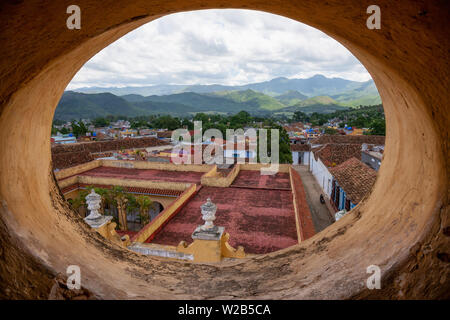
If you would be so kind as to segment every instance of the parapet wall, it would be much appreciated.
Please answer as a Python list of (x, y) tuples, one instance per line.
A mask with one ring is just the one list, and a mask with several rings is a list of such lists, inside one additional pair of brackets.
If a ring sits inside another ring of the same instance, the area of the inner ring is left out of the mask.
[(208, 172), (215, 166), (211, 165), (207, 165), (185, 164), (177, 164), (160, 162), (140, 161), (114, 160), (102, 160), (102, 166), (107, 167), (129, 168), (140, 169), (149, 169), (171, 171), (177, 171), (188, 172), (186, 171), (195, 172)]
[(216, 187), (229, 187), (233, 182), (237, 175), (239, 174), (240, 170), (240, 164), (236, 164), (232, 170), (225, 177), (221, 175), (221, 174), (217, 172), (217, 165), (206, 174), (202, 176), (201, 180), (201, 184), (205, 186)]
[(93, 153), (99, 153), (99, 154), (122, 149), (127, 149), (151, 147), (167, 145), (167, 143), (155, 138), (147, 137), (142, 138), (129, 138), (105, 141), (85, 142), (70, 144), (66, 144), (54, 146), (51, 150), (53, 167), (61, 169), (88, 162), (94, 160)]
[(144, 242), (148, 239), (154, 237), (155, 233), (162, 229), (163, 226), (168, 223), (171, 218), (180, 211), (183, 206), (194, 196), (197, 191), (197, 185), (193, 184), (186, 190), (170, 205), (162, 211), (159, 215), (140, 230), (131, 240), (133, 242)]
[(79, 151), (74, 152), (69, 152), (53, 154), (52, 152), (52, 160), (53, 168), (57, 168), (60, 169), (69, 167), (89, 162), (93, 160), (94, 160), (94, 158), (92, 154), (88, 151)]
[(111, 151), (123, 149), (141, 148), (158, 146), (167, 145), (167, 142), (164, 142), (156, 138), (148, 137), (144, 137), (142, 138), (128, 138), (122, 139), (101, 141), (87, 142), (83, 142), (71, 144), (64, 144), (55, 146), (51, 148), (52, 154), (57, 154), (71, 152), (82, 152), (86, 151), (92, 153)]
[[(239, 164), (240, 166), (240, 170), (253, 170), (253, 171), (270, 168), (270, 164), (253, 164), (245, 163), (243, 164)], [(289, 172), (290, 164), (279, 164), (278, 167), (278, 172), (287, 173)]]
[(79, 176), (77, 176), (78, 183), (89, 185), (108, 185), (126, 187), (134, 187), (154, 189), (171, 190), (177, 190), (181, 191), (185, 190), (191, 186), (191, 183), (176, 182), (156, 181), (133, 179), (127, 179), (107, 177), (80, 176)]
[(65, 178), (76, 175), (83, 172), (102, 166), (102, 160), (92, 160), (92, 161), (74, 166), (68, 168), (62, 169), (54, 173), (57, 180), (65, 179)]
[(300, 242), (305, 240), (311, 237), (316, 233), (314, 227), (310, 210), (308, 204), (306, 200), (306, 196), (303, 184), (300, 176), (291, 166), (289, 169), (290, 180), (293, 199), (294, 208), (296, 224), (298, 240)]

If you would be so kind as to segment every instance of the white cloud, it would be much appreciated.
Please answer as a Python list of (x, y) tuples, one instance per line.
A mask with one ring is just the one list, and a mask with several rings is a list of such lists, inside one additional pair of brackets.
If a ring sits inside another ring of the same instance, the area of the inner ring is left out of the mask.
[(100, 52), (87, 62), (69, 84), (68, 89), (90, 86), (125, 86), (163, 84), (213, 84), (236, 85), (269, 80), (276, 77), (303, 78), (319, 74), (331, 77), (340, 77), (352, 80), (363, 81), (370, 79), (370, 75), (357, 59), (344, 47), (336, 41), (318, 30), (290, 19), (268, 13), (246, 10), (203, 10), (173, 14), (153, 21), (126, 35)]

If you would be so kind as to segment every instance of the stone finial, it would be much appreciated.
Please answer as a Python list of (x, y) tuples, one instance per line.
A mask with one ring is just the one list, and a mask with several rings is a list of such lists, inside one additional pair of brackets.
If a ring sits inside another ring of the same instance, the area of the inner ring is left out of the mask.
[(84, 218), (84, 221), (90, 225), (93, 228), (97, 229), (108, 223), (112, 220), (112, 216), (104, 216), (99, 213), (100, 206), (101, 202), (101, 196), (92, 189), (90, 194), (86, 198), (86, 202), (88, 206), (90, 213), (87, 217)]
[(86, 220), (97, 220), (101, 218), (103, 216), (97, 211), (100, 209), (101, 197), (99, 194), (95, 193), (94, 189), (92, 189), (90, 194), (86, 197), (86, 202), (88, 206), (88, 211), (89, 209), (90, 213), (85, 219)]
[(201, 228), (202, 230), (206, 230), (211, 229), (214, 227), (213, 221), (214, 221), (216, 217), (215, 215), (217, 208), (215, 204), (211, 202), (211, 198), (208, 198), (206, 203), (204, 203), (201, 207), (202, 218), (205, 222), (205, 223)]

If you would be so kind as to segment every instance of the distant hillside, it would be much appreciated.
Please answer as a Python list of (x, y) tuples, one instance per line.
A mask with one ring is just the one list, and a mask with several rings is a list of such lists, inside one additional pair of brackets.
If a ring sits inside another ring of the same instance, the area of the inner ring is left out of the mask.
[(349, 107), (344, 106), (340, 105), (337, 101), (327, 96), (316, 96), (299, 102), (296, 104), (282, 109), (277, 111), (284, 112), (291, 112), (300, 111), (308, 114), (316, 112), (319, 113), (332, 113), (336, 111), (349, 109)]
[(299, 102), (292, 106), (297, 107), (304, 107), (314, 105), (338, 105), (338, 102), (328, 96), (316, 96)]
[[(65, 92), (58, 105), (55, 114), (55, 119), (66, 120), (103, 117), (110, 115), (134, 117), (142, 115), (165, 114), (184, 117), (200, 112), (209, 113), (234, 114), (242, 110), (246, 111), (253, 115), (263, 116), (271, 113), (288, 114), (300, 110), (306, 113), (327, 113), (361, 105), (381, 104), (381, 100), (372, 80), (364, 82), (358, 82), (337, 78), (327, 78), (323, 76), (317, 75), (308, 79), (297, 79), (277, 78), (269, 81), (239, 86), (205, 85), (186, 86), (182, 85), (163, 85), (144, 87), (106, 88), (88, 88)], [(94, 93), (99, 90), (111, 91), (107, 92)], [(93, 92), (89, 94), (78, 91)]]
[(376, 105), (381, 104), (381, 99), (379, 95), (375, 85), (373, 81), (367, 81), (360, 86), (354, 89), (335, 95), (330, 96), (341, 104), (347, 105), (352, 107), (362, 105)]
[(302, 107), (290, 107), (285, 109), (281, 109), (281, 111), (292, 111), (290, 112), (300, 111), (309, 114), (316, 112), (319, 113), (332, 113), (336, 111), (347, 110), (350, 108), (338, 105), (332, 104), (327, 105), (317, 104), (313, 104), (315, 105), (311, 105)]
[(221, 96), (200, 94), (191, 92), (184, 92), (186, 93), (172, 94), (173, 95), (156, 96), (156, 95), (145, 97), (146, 101), (173, 103), (179, 103), (190, 107), (190, 111), (202, 112), (205, 111), (215, 111), (231, 113), (236, 113), (242, 110), (245, 110), (249, 112), (256, 111), (261, 107), (258, 104), (248, 103), (244, 100), (234, 100)]
[[(362, 82), (353, 81), (340, 78), (328, 78), (322, 75), (317, 75), (306, 79), (290, 79), (282, 77), (273, 79), (268, 81), (237, 86), (215, 85), (161, 85), (134, 87), (124, 87), (120, 88), (114, 87), (99, 88), (101, 87), (82, 88), (76, 89), (77, 92), (90, 93), (94, 93), (109, 92), (120, 96), (124, 95), (137, 94), (142, 96), (161, 95), (168, 95), (186, 92), (200, 93), (201, 94), (225, 91), (244, 91), (249, 89), (258, 92), (274, 97), (287, 94), (291, 91), (296, 91), (303, 95), (310, 97), (325, 95), (331, 97), (341, 103), (348, 105), (357, 105), (357, 101), (370, 101), (379, 96), (378, 92), (374, 84), (373, 80)], [(286, 101), (281, 101), (277, 100), (286, 105)], [(296, 98), (303, 100), (301, 97)]]
[(244, 91), (228, 91), (216, 92), (211, 95), (217, 96), (240, 103), (245, 103), (251, 109), (255, 109), (276, 110), (284, 108), (286, 106), (275, 99), (267, 95), (249, 89)]
[(83, 118), (89, 118), (104, 117), (108, 115), (117, 115), (138, 116), (142, 114), (142, 110), (140, 110), (125, 100), (110, 93), (89, 94), (77, 93), (79, 92), (66, 91), (63, 95), (59, 102), (54, 115), (55, 119), (67, 120)]
[(291, 106), (296, 104), (303, 100), (307, 99), (308, 97), (295, 90), (290, 90), (283, 94), (273, 97), (277, 100), (283, 104), (287, 106)]
[[(260, 107), (259, 101), (265, 107), (263, 94), (258, 101), (242, 99), (242, 102), (219, 96), (211, 95), (203, 95), (191, 92), (161, 96), (150, 96), (146, 97), (134, 94), (119, 97), (109, 93), (89, 94), (67, 91), (63, 95), (55, 111), (55, 119), (64, 120), (69, 120), (83, 118), (90, 118), (105, 117), (109, 115), (134, 117), (135, 116), (157, 114), (169, 114), (175, 116), (187, 116), (197, 112), (213, 113), (234, 114), (240, 111), (244, 110), (253, 114), (261, 115), (269, 112)], [(273, 98), (267, 97), (269, 100)]]

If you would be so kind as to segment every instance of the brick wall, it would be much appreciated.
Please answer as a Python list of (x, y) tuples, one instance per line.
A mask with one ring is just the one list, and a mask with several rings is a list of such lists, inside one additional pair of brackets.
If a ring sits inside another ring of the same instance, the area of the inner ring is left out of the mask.
[(143, 138), (133, 138), (113, 140), (105, 141), (87, 142), (59, 145), (52, 147), (52, 154), (53, 168), (61, 169), (88, 162), (94, 160), (92, 153), (103, 153), (116, 150), (125, 149), (141, 148), (168, 145), (167, 143), (155, 138), (149, 137), (145, 137)]

